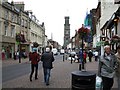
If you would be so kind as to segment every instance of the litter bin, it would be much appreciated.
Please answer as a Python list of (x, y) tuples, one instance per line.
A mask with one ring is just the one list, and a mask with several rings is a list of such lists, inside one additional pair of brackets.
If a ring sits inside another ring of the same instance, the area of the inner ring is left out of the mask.
[(88, 71), (76, 71), (72, 72), (72, 90), (95, 90), (96, 78), (96, 74), (94, 72)]

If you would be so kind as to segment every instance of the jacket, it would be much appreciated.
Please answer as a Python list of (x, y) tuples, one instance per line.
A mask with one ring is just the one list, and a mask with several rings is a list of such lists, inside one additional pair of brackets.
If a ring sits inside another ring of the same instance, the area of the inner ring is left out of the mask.
[(117, 57), (118, 67), (116, 71), (116, 76), (120, 77), (120, 56), (117, 52), (115, 55)]
[(86, 59), (87, 57), (87, 55), (84, 51), (83, 56), (83, 58)]
[(117, 59), (113, 53), (112, 53), (109, 55), (108, 56), (104, 53), (105, 54), (101, 56), (99, 62), (99, 63), (98, 67), (99, 65), (98, 70), (98, 76), (108, 77), (109, 78), (113, 78), (115, 74), (115, 71), (117, 67)]
[(38, 64), (39, 60), (40, 62), (40, 57), (38, 53), (37, 52), (33, 52), (30, 56), (31, 62), (31, 64)]
[(93, 57), (93, 53), (90, 51), (89, 50), (88, 55), (89, 57)]
[(43, 68), (52, 69), (53, 67), (53, 66), (52, 62), (55, 60), (52, 52), (47, 52), (43, 53), (41, 57), (41, 61), (43, 62)]

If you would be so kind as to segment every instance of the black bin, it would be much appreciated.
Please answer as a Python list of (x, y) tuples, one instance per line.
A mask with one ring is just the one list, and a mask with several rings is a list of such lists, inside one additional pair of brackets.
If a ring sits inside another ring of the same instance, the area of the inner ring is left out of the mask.
[(93, 72), (87, 71), (76, 71), (72, 72), (72, 90), (95, 90), (96, 76), (97, 75)]

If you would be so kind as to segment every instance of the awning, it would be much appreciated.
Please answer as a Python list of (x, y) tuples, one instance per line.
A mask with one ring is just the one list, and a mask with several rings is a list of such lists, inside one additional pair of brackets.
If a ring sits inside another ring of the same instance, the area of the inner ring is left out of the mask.
[(105, 28), (108, 23), (108, 21), (106, 21), (106, 22), (101, 29), (101, 30), (105, 29)]
[(108, 24), (107, 24), (106, 28), (109, 29), (113, 28), (114, 24), (114, 21), (113, 20), (109, 20)]
[(114, 24), (114, 19), (118, 18), (119, 16), (120, 18), (120, 6), (117, 11), (114, 13), (113, 14), (108, 22), (107, 27), (107, 29), (109, 29), (113, 28)]

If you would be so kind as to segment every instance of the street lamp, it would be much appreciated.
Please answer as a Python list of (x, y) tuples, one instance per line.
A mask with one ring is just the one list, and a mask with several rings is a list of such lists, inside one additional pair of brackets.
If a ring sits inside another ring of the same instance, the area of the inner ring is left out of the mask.
[(21, 34), (19, 33), (17, 34), (16, 35), (16, 41), (18, 44), (19, 56), (18, 55), (19, 61), (20, 64), (21, 62), (21, 52), (20, 48), (21, 46), (20, 47), (21, 38)]
[[(83, 23), (82, 26), (82, 27), (78, 29), (78, 32), (79, 38), (83, 39), (82, 40), (82, 59), (81, 57), (82, 61), (81, 59), (82, 65), (82, 69), (85, 69), (84, 66), (83, 54), (84, 44), (84, 38), (87, 37), (88, 33), (89, 33), (89, 29), (84, 27)], [(79, 70), (81, 70), (81, 62), (79, 65)]]

